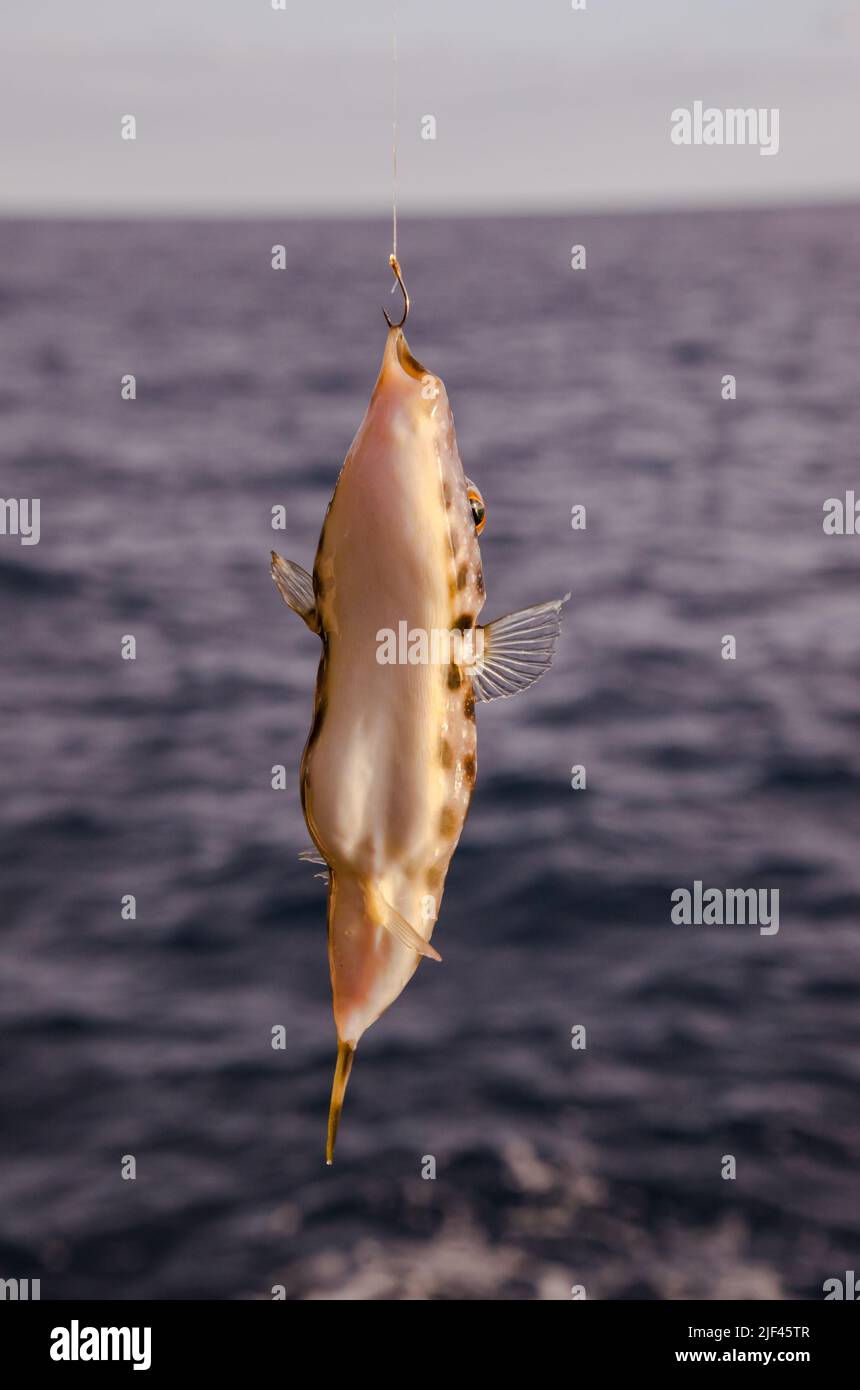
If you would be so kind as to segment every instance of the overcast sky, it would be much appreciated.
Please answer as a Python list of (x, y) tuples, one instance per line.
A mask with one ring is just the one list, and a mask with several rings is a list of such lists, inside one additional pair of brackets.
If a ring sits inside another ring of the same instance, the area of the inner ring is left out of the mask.
[[(399, 201), (404, 212), (639, 207), (856, 198), (860, 192), (860, 0), (588, 0), (585, 11), (574, 11), (570, 0), (398, 0), (400, 147)], [(272, 10), (272, 0), (2, 0), (0, 213), (386, 213), (391, 200), (392, 0), (286, 0), (286, 11)], [(707, 105), (780, 108), (780, 153), (767, 159), (754, 148), (679, 148), (669, 141), (670, 111), (700, 100)], [(137, 118), (137, 141), (120, 140), (120, 120), (127, 113)], [(421, 140), (421, 118), (435, 116), (437, 140)]]

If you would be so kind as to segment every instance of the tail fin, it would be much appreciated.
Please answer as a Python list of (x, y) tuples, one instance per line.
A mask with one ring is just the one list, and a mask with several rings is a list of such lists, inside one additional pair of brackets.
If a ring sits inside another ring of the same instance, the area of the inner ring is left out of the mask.
[(330, 880), (328, 910), (328, 945), (338, 1049), (329, 1110), (326, 1162), (331, 1165), (341, 1112), (357, 1043), (367, 1029), (399, 994), (424, 955), (439, 959), (438, 953), (384, 897), (372, 880), (350, 870), (333, 867)]
[(355, 1050), (349, 1043), (339, 1040), (336, 1066), (333, 1080), (329, 1112), (326, 1151), (326, 1164), (331, 1167), (340, 1117), (344, 1102), (346, 1088), (351, 1071)]

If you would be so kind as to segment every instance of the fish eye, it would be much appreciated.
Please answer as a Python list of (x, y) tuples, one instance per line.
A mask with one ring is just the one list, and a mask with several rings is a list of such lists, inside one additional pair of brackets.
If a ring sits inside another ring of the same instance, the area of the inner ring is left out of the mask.
[(474, 484), (468, 483), (467, 495), (477, 535), (481, 535), (486, 523), (486, 509), (482, 496)]

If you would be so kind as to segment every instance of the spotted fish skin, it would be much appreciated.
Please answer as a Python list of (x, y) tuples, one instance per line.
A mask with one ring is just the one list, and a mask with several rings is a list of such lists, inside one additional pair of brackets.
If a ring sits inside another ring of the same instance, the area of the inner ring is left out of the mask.
[(354, 1048), (363, 1033), (396, 998), (415, 971), (421, 955), (379, 923), (381, 899), (429, 942), (439, 912), (447, 871), (467, 814), (477, 771), (475, 700), (466, 663), (380, 664), (380, 632), (406, 630), (433, 633), (474, 627), (485, 600), (480, 554), (444, 383), (413, 359), (400, 328), (388, 332), (380, 374), (363, 422), (348, 453), (328, 510), (314, 563), (314, 591), (323, 645), (313, 722), (301, 768), (302, 802), (311, 837), (331, 870), (328, 909), (328, 945), (338, 1038)]

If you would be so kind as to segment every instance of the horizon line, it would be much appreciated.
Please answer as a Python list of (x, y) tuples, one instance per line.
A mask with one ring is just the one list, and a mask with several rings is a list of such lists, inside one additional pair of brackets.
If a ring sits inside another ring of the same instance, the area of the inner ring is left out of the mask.
[[(398, 207), (398, 219), (416, 221), (495, 218), (550, 218), (665, 215), (725, 212), (763, 211), (844, 210), (860, 207), (860, 191), (817, 196), (728, 199), (639, 202), (628, 201), (563, 204), (444, 206), (413, 209)], [(240, 210), (216, 205), (191, 207), (175, 205), (149, 208), (119, 207), (0, 207), (0, 222), (61, 221), (66, 222), (115, 221), (261, 221), (274, 219), (290, 221), (338, 221), (391, 222), (391, 211), (373, 211), (367, 208), (312, 206), (297, 209), (273, 205), (263, 205)]]

